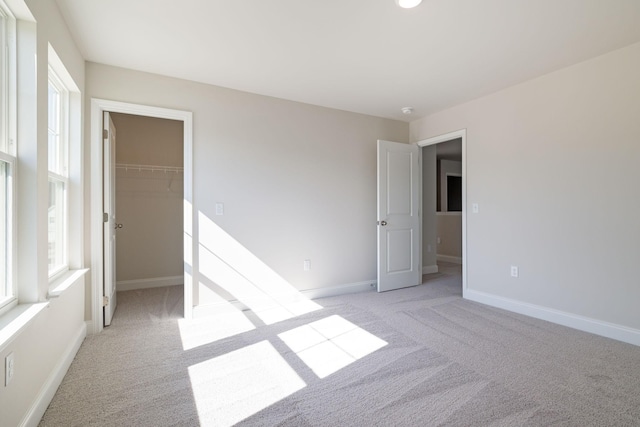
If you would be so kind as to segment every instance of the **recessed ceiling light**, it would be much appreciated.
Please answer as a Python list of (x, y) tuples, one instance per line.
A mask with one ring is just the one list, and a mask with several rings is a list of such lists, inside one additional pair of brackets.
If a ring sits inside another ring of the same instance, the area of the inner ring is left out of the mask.
[(408, 115), (412, 114), (413, 112), (413, 108), (411, 107), (403, 107), (401, 110), (403, 114)]
[(399, 7), (404, 8), (413, 8), (417, 6), (421, 3), (422, 0), (395, 0), (396, 3)]

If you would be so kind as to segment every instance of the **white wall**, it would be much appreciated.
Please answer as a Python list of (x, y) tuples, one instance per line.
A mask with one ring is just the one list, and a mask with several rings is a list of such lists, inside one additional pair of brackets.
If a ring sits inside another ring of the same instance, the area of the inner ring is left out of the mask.
[[(193, 206), (196, 216), (202, 213), (205, 222), (211, 221), (298, 290), (324, 288), (376, 279), (376, 139), (408, 141), (410, 127), (406, 123), (292, 102), (176, 79), (91, 63), (87, 63), (86, 99), (92, 97), (192, 111), (194, 126), (194, 185)], [(195, 278), (194, 300), (205, 303), (215, 300), (209, 291), (211, 284), (201, 275)], [(224, 203), (224, 216), (215, 215), (216, 202)], [(304, 259), (311, 259), (311, 271), (303, 271)], [(194, 263), (195, 277), (200, 273), (196, 252)], [(194, 224), (197, 239), (202, 243), (202, 236), (197, 235), (200, 223)]]
[[(116, 169), (116, 221), (124, 226), (117, 230), (116, 268), (117, 290), (124, 290), (183, 283), (183, 172), (156, 170)], [(183, 122), (149, 117), (112, 113), (112, 118), (116, 128), (116, 164), (183, 167)]]
[[(640, 109), (640, 43), (622, 49), (416, 121), (411, 124), (411, 138), (415, 141), (461, 129), (467, 128), (467, 203), (479, 203), (479, 214), (468, 213), (468, 296), (543, 316), (579, 327), (587, 327), (640, 344), (638, 306), (640, 294), (638, 262), (640, 227), (638, 216), (640, 201), (634, 189), (640, 180), (640, 121), (637, 116)], [(519, 266), (520, 278), (510, 278), (510, 265)]]
[[(75, 281), (57, 298), (49, 299), (47, 271), (47, 212), (48, 198), (47, 175), (47, 106), (48, 52), (50, 43), (77, 87), (82, 91), (84, 87), (84, 62), (54, 2), (29, 0), (26, 21), (19, 23), (18, 44), (22, 63), (18, 71), (19, 82), (18, 107), (19, 118), (18, 137), (19, 170), (18, 207), (20, 214), (17, 219), (18, 233), (18, 283), (20, 304), (49, 301), (49, 305), (32, 317), (29, 324), (0, 345), (0, 360), (4, 361), (7, 354), (13, 353), (15, 362), (14, 377), (8, 386), (0, 385), (0, 424), (9, 426), (37, 424), (85, 336), (84, 309), (84, 283), (82, 277)], [(83, 255), (81, 246), (77, 246), (73, 255), (73, 268), (81, 267)], [(72, 177), (71, 188), (82, 194), (82, 182)], [(82, 212), (74, 212), (72, 227), (83, 222)], [(10, 6), (25, 7), (19, 0), (9, 0)], [(73, 152), (72, 156), (81, 156), (82, 152)]]

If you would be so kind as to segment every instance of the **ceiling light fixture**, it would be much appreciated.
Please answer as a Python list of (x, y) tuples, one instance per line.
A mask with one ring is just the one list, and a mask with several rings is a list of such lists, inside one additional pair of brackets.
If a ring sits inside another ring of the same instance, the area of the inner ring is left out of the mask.
[(411, 107), (405, 107), (401, 108), (402, 113), (406, 115), (409, 115), (413, 113), (413, 108)]
[(399, 7), (404, 8), (413, 8), (417, 6), (421, 3), (422, 0), (395, 0), (395, 2)]

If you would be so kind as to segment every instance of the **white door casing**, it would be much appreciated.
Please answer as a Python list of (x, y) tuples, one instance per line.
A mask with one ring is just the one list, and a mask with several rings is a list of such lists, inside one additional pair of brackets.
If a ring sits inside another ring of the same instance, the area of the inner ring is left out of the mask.
[(421, 242), (420, 203), (420, 188), (419, 149), (417, 145), (378, 140), (378, 204), (377, 209), (378, 267), (377, 288), (379, 292), (414, 286), (421, 284), (420, 246)]
[(183, 121), (184, 192), (184, 318), (191, 318), (193, 313), (193, 283), (197, 281), (192, 277), (197, 274), (197, 258), (192, 254), (197, 253), (197, 240), (193, 238), (196, 223), (192, 206), (193, 182), (193, 112), (95, 98), (91, 98), (91, 181), (91, 289), (90, 293), (91, 309), (91, 319), (88, 325), (88, 333), (100, 333), (104, 327), (104, 310), (102, 304), (104, 292), (104, 246), (103, 242), (104, 228), (103, 216), (104, 210), (103, 190), (105, 183), (103, 172), (103, 133), (104, 111), (114, 112)]
[(117, 229), (115, 203), (115, 164), (116, 142), (116, 129), (110, 116), (109, 112), (104, 112), (103, 124), (105, 132), (104, 144), (103, 165), (104, 182), (103, 191), (103, 209), (105, 216), (103, 237), (104, 247), (104, 291), (103, 296), (107, 298), (104, 307), (104, 326), (110, 326), (117, 304), (116, 291), (116, 231)]

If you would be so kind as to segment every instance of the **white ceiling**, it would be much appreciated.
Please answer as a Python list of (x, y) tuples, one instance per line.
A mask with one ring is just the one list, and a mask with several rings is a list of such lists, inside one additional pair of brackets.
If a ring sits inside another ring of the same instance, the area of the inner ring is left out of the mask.
[[(56, 0), (86, 60), (212, 84), (311, 104), (408, 121), (622, 47), (640, 41), (640, 0), (425, 0), (416, 10), (399, 9), (391, 0)], [(405, 106), (414, 107), (414, 115), (404, 116), (399, 110)]]

